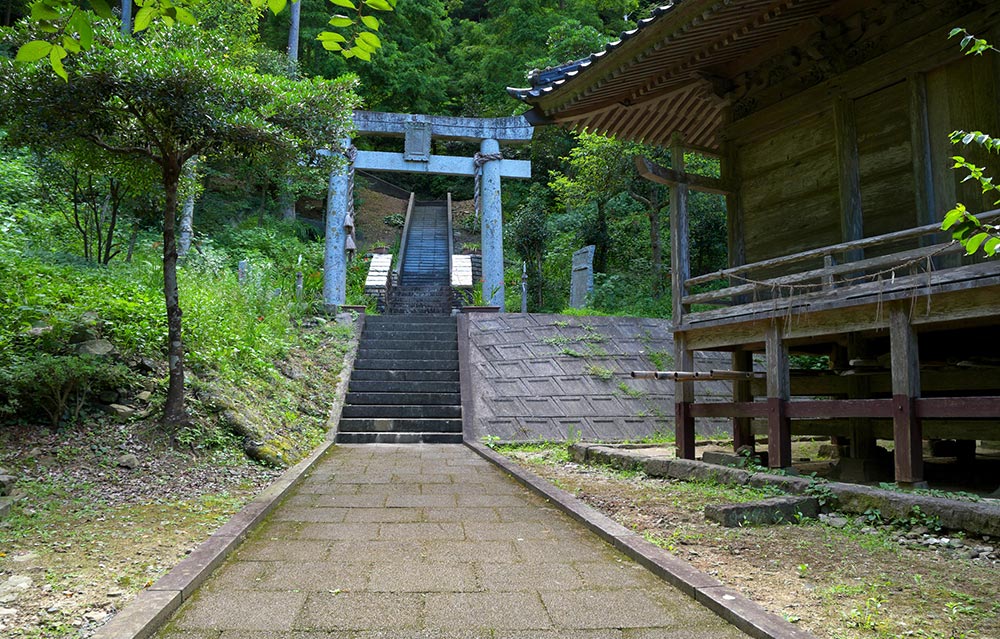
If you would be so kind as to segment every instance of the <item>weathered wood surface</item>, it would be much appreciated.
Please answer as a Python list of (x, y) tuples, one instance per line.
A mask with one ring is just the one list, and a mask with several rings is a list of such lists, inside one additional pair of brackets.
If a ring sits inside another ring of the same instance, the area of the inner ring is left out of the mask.
[[(843, 242), (734, 267), (732, 267), (687, 279), (688, 286), (696, 286), (753, 270), (776, 267), (784, 267), (794, 263), (814, 259), (821, 259), (828, 255), (834, 255), (858, 248), (867, 248), (940, 231), (939, 223), (911, 228), (891, 233), (850, 242)], [(995, 209), (976, 215), (980, 221), (987, 222), (1000, 218), (1000, 209)]]
[(937, 288), (947, 285), (960, 285), (964, 290), (978, 286), (993, 286), (1000, 275), (1000, 261), (992, 261), (925, 274), (900, 276), (890, 280), (876, 281), (828, 291), (820, 291), (723, 308), (692, 314), (685, 318), (684, 324), (696, 324), (717, 319), (778, 313), (789, 309), (797, 313), (825, 308), (841, 307), (868, 302), (869, 298), (881, 296), (885, 300), (907, 297), (920, 297), (935, 293)]
[(788, 345), (783, 339), (783, 328), (781, 320), (774, 320), (765, 332), (765, 348), (767, 375), (768, 465), (773, 468), (786, 468), (792, 466), (790, 418), (787, 413), (787, 407), (790, 394), (789, 353)]
[[(833, 111), (838, 175), (841, 242), (850, 242), (862, 239), (864, 235), (864, 218), (861, 195), (861, 181), (857, 126), (853, 101), (842, 94), (835, 98)], [(863, 252), (859, 249), (851, 249), (846, 258), (847, 262), (861, 259)]]
[(922, 435), (921, 422), (917, 414), (916, 401), (920, 394), (920, 363), (916, 331), (910, 321), (908, 309), (900, 303), (890, 305), (889, 318), (892, 382), (892, 408), (895, 469), (895, 477), (898, 482), (911, 483), (923, 481)]
[[(686, 284), (690, 277), (689, 225), (688, 214), (688, 186), (684, 183), (679, 183), (670, 188), (670, 217), (671, 251), (672, 317), (675, 323), (682, 321), (685, 310), (683, 299), (687, 291)], [(672, 169), (682, 174), (685, 170), (684, 149), (682, 140), (675, 136), (671, 152)], [(690, 367), (681, 365), (683, 369), (690, 371)]]
[[(837, 336), (854, 331), (887, 330), (888, 322), (884, 304), (894, 300), (914, 301), (914, 288), (876, 292), (864, 299), (856, 299), (843, 303), (834, 296), (791, 308), (775, 308), (773, 301), (756, 309), (756, 313), (699, 321), (703, 313), (690, 315), (691, 321), (679, 328), (685, 332), (690, 348), (697, 350), (729, 350), (735, 347), (763, 350), (763, 335), (771, 319), (776, 316), (791, 319), (786, 325), (786, 339), (791, 340), (813, 341), (820, 336)], [(928, 309), (925, 296), (916, 296), (913, 324), (918, 325), (964, 324), (987, 321), (1000, 317), (1000, 274), (934, 286), (932, 303)]]
[(640, 176), (648, 180), (673, 187), (679, 184), (686, 184), (690, 190), (726, 195), (732, 193), (733, 189), (731, 185), (720, 179), (682, 171), (671, 168), (661, 166), (642, 156), (635, 157), (635, 163)]
[[(738, 285), (698, 294), (690, 295), (684, 298), (685, 304), (702, 304), (746, 294), (789, 285), (803, 284), (817, 279), (815, 290), (819, 290), (821, 286), (826, 285), (825, 291), (838, 285), (836, 276), (840, 275), (860, 273), (872, 269), (886, 269), (932, 255), (939, 255), (964, 252), (964, 248), (959, 243), (947, 243), (836, 265), (801, 272), (780, 277), (765, 279), (758, 282)], [(901, 266), (899, 270), (900, 274), (912, 274)], [(885, 277), (891, 278), (892, 274)]]

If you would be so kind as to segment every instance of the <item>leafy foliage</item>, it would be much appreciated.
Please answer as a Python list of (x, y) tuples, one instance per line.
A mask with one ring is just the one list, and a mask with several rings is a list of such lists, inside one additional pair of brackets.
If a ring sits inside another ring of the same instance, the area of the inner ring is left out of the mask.
[[(982, 222), (969, 212), (963, 203), (958, 203), (945, 216), (941, 228), (952, 231), (952, 236), (965, 247), (967, 254), (972, 255), (981, 250), (987, 256), (995, 256), (1000, 248), (1000, 225)], [(1000, 153), (1000, 140), (982, 132), (957, 130), (951, 133), (949, 137), (953, 145), (975, 145), (991, 153)], [(1000, 191), (1000, 187), (993, 183), (993, 177), (986, 174), (986, 169), (971, 162), (962, 156), (954, 156), (954, 169), (965, 169), (968, 173), (963, 181), (973, 181), (978, 182), (984, 195), (996, 191)], [(981, 55), (988, 50), (999, 54), (1000, 51), (983, 39), (977, 38), (960, 27), (950, 31), (950, 39), (961, 35), (960, 47), (966, 55)], [(1000, 204), (1000, 198), (994, 204)]]

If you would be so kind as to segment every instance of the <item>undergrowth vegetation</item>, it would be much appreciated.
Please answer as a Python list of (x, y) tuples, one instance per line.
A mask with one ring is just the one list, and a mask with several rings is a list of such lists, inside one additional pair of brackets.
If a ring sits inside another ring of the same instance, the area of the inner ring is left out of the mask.
[[(120, 245), (131, 244), (130, 250), (105, 264), (83, 257), (78, 233), (61, 199), (47, 197), (37, 178), (38, 160), (26, 152), (0, 147), (0, 338), (0, 418), (25, 423), (37, 421), (55, 428), (81, 423), (89, 406), (120, 401), (144, 390), (150, 391), (153, 414), (163, 390), (164, 358), (167, 346), (160, 236), (156, 224), (136, 218), (136, 233), (128, 239), (123, 230), (114, 240)], [(277, 364), (303, 343), (303, 321), (315, 329), (322, 293), (322, 243), (307, 226), (251, 216), (226, 222), (205, 215), (212, 236), (199, 234), (179, 270), (180, 303), (184, 313), (186, 355), (191, 374), (188, 386), (197, 394), (192, 408), (198, 413), (197, 393), (215, 395), (224, 387), (231, 399), (238, 395), (259, 408), (268, 396), (278, 396), (274, 430), (291, 432), (303, 413)], [(196, 419), (170, 436), (192, 448), (212, 448), (232, 444), (226, 432), (249, 435), (231, 424), (217, 427)], [(333, 326), (319, 328), (319, 340), (347, 343), (348, 333)], [(313, 443), (325, 422), (325, 411), (314, 405), (314, 432), (302, 444)], [(363, 277), (364, 265), (355, 265), (352, 281)], [(292, 461), (297, 455), (275, 454), (268, 459)], [(302, 273), (302, 290), (296, 290), (296, 273)], [(246, 416), (247, 421), (272, 418)]]

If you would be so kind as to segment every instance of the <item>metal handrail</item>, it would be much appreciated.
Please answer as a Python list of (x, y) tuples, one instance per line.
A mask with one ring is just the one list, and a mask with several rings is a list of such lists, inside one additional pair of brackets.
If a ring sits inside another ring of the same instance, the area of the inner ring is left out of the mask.
[(411, 192), (409, 198), (405, 218), (396, 265), (396, 268), (392, 270), (398, 281), (398, 276), (404, 262), (405, 256), (407, 239), (411, 218), (415, 203), (415, 192)]

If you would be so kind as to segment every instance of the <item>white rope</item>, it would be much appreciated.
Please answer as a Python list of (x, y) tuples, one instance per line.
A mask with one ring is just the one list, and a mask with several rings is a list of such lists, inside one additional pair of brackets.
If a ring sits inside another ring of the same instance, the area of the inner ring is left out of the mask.
[(474, 205), (475, 219), (479, 221), (481, 213), (481, 200), (480, 195), (482, 167), (488, 162), (502, 160), (503, 157), (501, 153), (484, 154), (477, 151), (474, 156)]
[(348, 163), (348, 178), (347, 209), (344, 221), (351, 220), (351, 229), (345, 241), (345, 252), (355, 250), (356, 246), (354, 223), (354, 195), (355, 169), (354, 165), (358, 152), (357, 148), (353, 144), (343, 151), (343, 155)]

